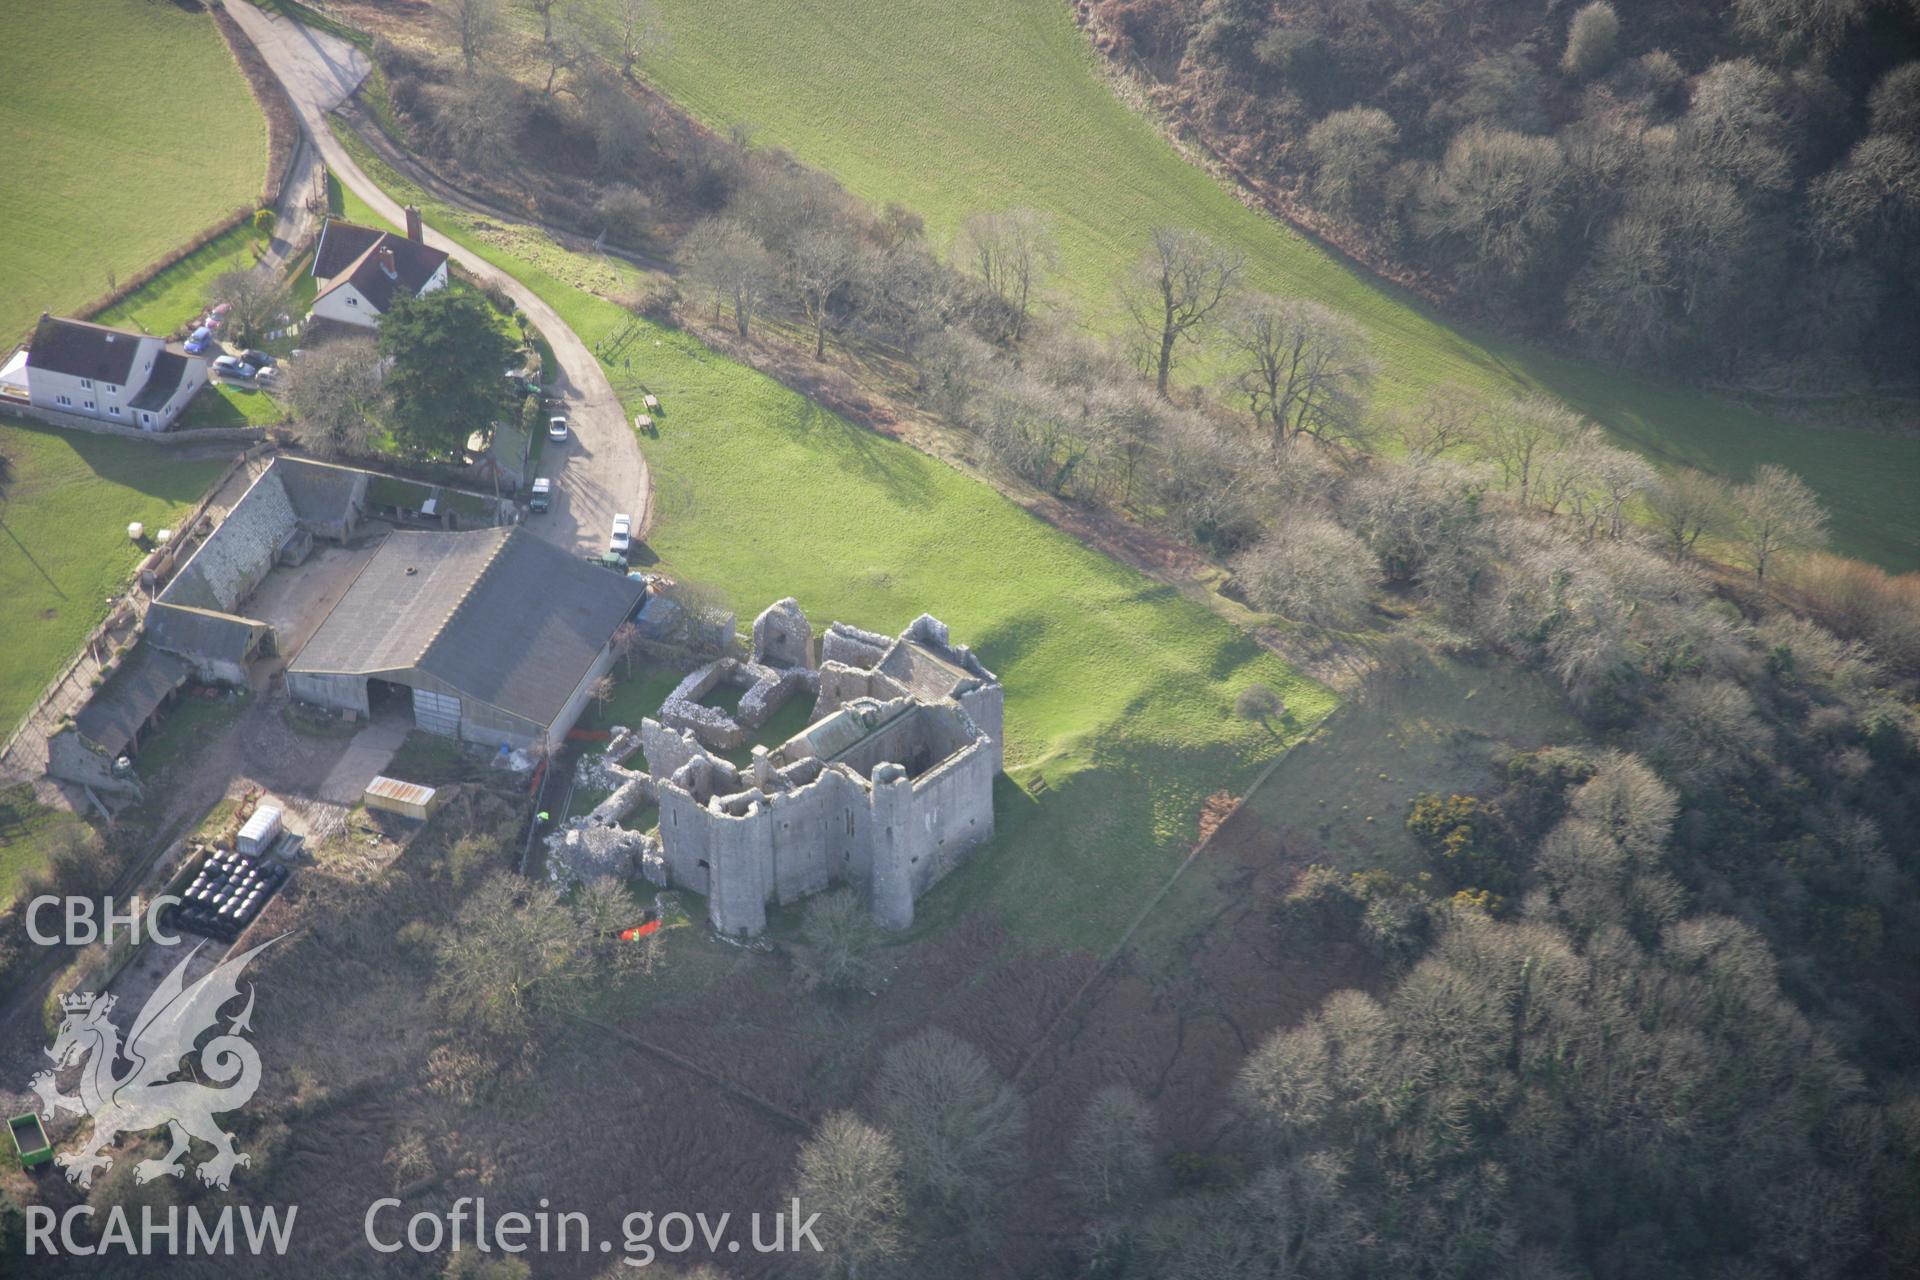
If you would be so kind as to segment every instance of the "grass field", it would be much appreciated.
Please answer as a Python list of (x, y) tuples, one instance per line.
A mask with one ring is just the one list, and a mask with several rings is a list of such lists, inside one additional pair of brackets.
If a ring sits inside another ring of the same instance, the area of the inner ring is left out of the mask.
[(142, 0), (91, 0), (76, 4), (8, 4), (6, 38), (0, 41), (0, 136), (7, 138), (9, 179), (0, 183), (0, 343), (23, 333), (42, 309), (70, 310), (107, 291), (109, 273), (124, 280), (258, 194), (266, 162), (267, 126), (209, 15)]
[(0, 789), (0, 913), (10, 908), (25, 877), (45, 867), (67, 831), (85, 828), (82, 820), (73, 814), (39, 805), (30, 785), (19, 784)]
[(164, 527), (198, 500), (223, 464), (219, 461), (183, 461), (143, 443), (0, 419), (0, 453), (8, 461), (0, 485), (0, 660), (0, 736), (10, 734), (42, 688), (79, 648), (86, 635), (105, 615), (107, 597), (122, 590), (141, 553), (126, 538), (126, 524), (138, 520), (151, 529)]
[[(420, 202), (431, 225), (493, 259), (543, 296), (590, 343), (625, 335), (614, 383), (637, 404), (639, 378), (660, 397), (659, 438), (645, 444), (657, 485), (658, 523), (650, 545), (668, 572), (722, 589), (743, 618), (789, 594), (820, 624), (836, 618), (889, 633), (931, 610), (998, 672), (1007, 689), (1006, 777), (995, 790), (999, 837), (956, 876), (968, 889), (934, 894), (921, 909), (927, 926), (984, 904), (1033, 941), (1097, 947), (1110, 943), (1193, 841), (1201, 803), (1213, 792), (1245, 785), (1259, 766), (1330, 713), (1335, 699), (1199, 605), (1082, 546), (963, 473), (838, 418), (774, 381), (716, 354), (685, 333), (655, 326), (574, 285), (612, 284), (616, 295), (639, 284), (631, 267), (577, 256), (524, 230), (481, 231), (400, 179), (348, 137), (360, 164), (396, 198)], [(1297, 717), (1282, 736), (1232, 716), (1233, 697), (1253, 681), (1281, 690)], [(1048, 787), (1037, 799), (1024, 790), (1040, 775)]]
[(248, 223), (232, 229), (157, 275), (152, 281), (95, 317), (100, 323), (116, 325), (162, 336), (169, 335), (206, 312), (208, 291), (214, 280), (227, 271), (251, 266), (254, 261), (252, 246), (268, 239)]
[(925, 216), (931, 237), (944, 242), (971, 211), (1024, 204), (1051, 215), (1063, 254), (1059, 276), (1066, 299), (1102, 329), (1119, 326), (1113, 287), (1137, 259), (1149, 229), (1160, 223), (1195, 227), (1248, 253), (1255, 287), (1315, 297), (1364, 323), (1386, 370), (1378, 394), (1386, 405), (1408, 403), (1436, 384), (1547, 390), (1566, 399), (1660, 461), (1689, 463), (1743, 479), (1757, 462), (1781, 462), (1804, 475), (1832, 510), (1838, 548), (1894, 568), (1920, 568), (1920, 505), (1911, 501), (1911, 483), (1920, 473), (1920, 438), (1809, 426), (1680, 387), (1556, 357), (1529, 346), (1449, 326), (1417, 302), (1242, 205), (1224, 186), (1184, 159), (1107, 88), (1062, 0), (964, 0), (939, 6), (864, 0), (797, 6), (764, 0), (658, 0), (670, 41), (648, 73), (696, 114), (717, 125), (748, 122), (762, 144), (786, 146), (871, 201), (899, 200)]

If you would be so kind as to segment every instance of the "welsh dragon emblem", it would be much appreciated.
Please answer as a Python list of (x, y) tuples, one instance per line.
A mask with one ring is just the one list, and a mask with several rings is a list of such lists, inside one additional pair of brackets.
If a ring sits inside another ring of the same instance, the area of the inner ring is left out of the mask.
[[(124, 1045), (110, 1017), (116, 998), (88, 992), (62, 997), (64, 1018), (52, 1047), (46, 1050), (56, 1068), (36, 1074), (28, 1087), (41, 1098), (48, 1119), (63, 1110), (92, 1118), (91, 1138), (83, 1149), (55, 1157), (71, 1182), (89, 1188), (94, 1172), (111, 1167), (112, 1157), (104, 1153), (120, 1134), (168, 1127), (172, 1146), (163, 1158), (141, 1160), (134, 1171), (138, 1184), (163, 1175), (182, 1177), (191, 1137), (214, 1147), (215, 1156), (196, 1165), (199, 1178), (209, 1186), (227, 1190), (234, 1167), (250, 1164), (250, 1157), (233, 1149), (233, 1137), (215, 1121), (214, 1114), (235, 1111), (251, 1100), (262, 1078), (258, 1053), (242, 1033), (250, 1030), (254, 994), (250, 983), (245, 1007), (227, 1022), (226, 1030), (198, 1048), (199, 1074), (218, 1088), (194, 1079), (176, 1079), (203, 1033), (218, 1026), (220, 1009), (240, 995), (238, 980), (249, 961), (276, 938), (226, 960), (188, 987), (183, 978), (200, 946), (183, 959), (145, 1002)], [(75, 1096), (59, 1092), (55, 1075), (88, 1057)], [(114, 1072), (121, 1059), (131, 1064), (123, 1075)]]

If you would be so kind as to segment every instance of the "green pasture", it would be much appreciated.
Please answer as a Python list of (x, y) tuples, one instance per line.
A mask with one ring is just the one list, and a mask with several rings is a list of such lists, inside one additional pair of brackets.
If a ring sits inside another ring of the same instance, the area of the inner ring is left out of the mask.
[[(1837, 548), (1895, 568), (1920, 568), (1920, 506), (1910, 499), (1920, 468), (1920, 436), (1880, 434), (1784, 416), (1657, 380), (1562, 358), (1528, 345), (1445, 323), (1426, 306), (1243, 204), (1227, 187), (1187, 160), (1112, 92), (1061, 0), (962, 0), (940, 5), (907, 5), (871, 0), (794, 4), (762, 0), (659, 0), (670, 40), (647, 73), (689, 109), (716, 126), (747, 123), (760, 143), (787, 147), (872, 202), (899, 201), (925, 216), (932, 238), (945, 243), (970, 212), (1023, 205), (1049, 214), (1061, 247), (1058, 294), (1095, 327), (1112, 332), (1124, 322), (1114, 294), (1155, 224), (1191, 226), (1246, 252), (1255, 287), (1316, 298), (1363, 323), (1384, 366), (1378, 397), (1388, 407), (1412, 403), (1446, 382), (1498, 390), (1543, 389), (1567, 400), (1661, 462), (1684, 462), (1743, 479), (1760, 462), (1780, 462), (1805, 476), (1832, 510)], [(1189, 365), (1189, 374), (1205, 375), (1205, 359)]]
[(258, 196), (266, 162), (267, 128), (244, 80), (208, 14), (144, 0), (88, 0), (84, 3), (8, 4), (5, 38), (0, 40), (0, 135), (6, 138), (8, 179), (0, 182), (0, 340), (24, 334), (42, 309), (59, 312), (81, 307)]
[[(660, 398), (659, 437), (643, 442), (657, 485), (657, 522), (648, 547), (668, 572), (721, 589), (744, 619), (779, 597), (794, 595), (812, 618), (895, 632), (924, 610), (938, 615), (998, 673), (1007, 688), (1006, 778), (998, 786), (998, 839), (959, 876), (969, 890), (935, 894), (922, 908), (928, 923), (987, 904), (1030, 939), (1094, 947), (1110, 943), (1195, 838), (1196, 816), (1209, 793), (1246, 785), (1261, 764), (1326, 717), (1335, 699), (1209, 611), (1032, 517), (987, 485), (903, 445), (859, 428), (679, 331), (654, 325), (578, 285), (607, 285), (620, 297), (638, 285), (637, 272), (613, 260), (585, 258), (525, 229), (486, 232), (406, 183), (348, 138), (359, 163), (396, 198), (421, 202), (430, 224), (496, 262), (543, 296), (601, 355), (617, 385), (637, 405), (641, 380)], [(1279, 734), (1233, 716), (1233, 697), (1254, 681), (1282, 691), (1295, 717)]]
[(152, 530), (167, 526), (199, 500), (223, 464), (222, 460), (184, 461), (142, 442), (68, 431), (0, 417), (0, 586), (0, 736), (12, 732), (41, 690), (79, 649), (87, 634), (106, 616), (108, 597), (122, 591), (142, 552), (127, 539), (127, 524), (138, 520)]

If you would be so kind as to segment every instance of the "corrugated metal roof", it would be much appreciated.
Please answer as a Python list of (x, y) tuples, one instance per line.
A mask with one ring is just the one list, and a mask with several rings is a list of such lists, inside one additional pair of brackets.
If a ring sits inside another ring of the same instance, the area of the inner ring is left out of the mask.
[(395, 532), (388, 537), (303, 649), (290, 669), (295, 672), (364, 674), (413, 668), (424, 658), (431, 643), (481, 577), (489, 563), (507, 541), (509, 529), (491, 529), (466, 532)]
[(377, 776), (365, 789), (365, 796), (377, 797), (398, 803), (425, 806), (430, 804), (435, 794), (435, 789), (424, 785), (406, 782), (384, 776)]
[(458, 532), (400, 532), (392, 533), (290, 667), (295, 673), (370, 674), (416, 670), (446, 683), (462, 694), (539, 725), (550, 725), (644, 592), (644, 584), (600, 570), (518, 528)]

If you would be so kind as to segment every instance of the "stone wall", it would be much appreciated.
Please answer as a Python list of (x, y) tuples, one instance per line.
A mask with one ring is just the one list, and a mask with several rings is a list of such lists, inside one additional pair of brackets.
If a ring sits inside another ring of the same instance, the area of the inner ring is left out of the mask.
[(273, 567), (277, 554), (298, 525), (293, 508), (273, 469), (269, 468), (254, 483), (158, 597), (166, 602), (233, 614)]
[(111, 758), (89, 746), (75, 729), (66, 727), (47, 739), (48, 757), (46, 772), (49, 776), (82, 785), (103, 793), (138, 796), (142, 790), (139, 780), (134, 775), (114, 776)]
[[(724, 658), (690, 673), (636, 735), (620, 729), (604, 758), (582, 768), (591, 785), (613, 791), (593, 813), (549, 837), (550, 864), (559, 876), (643, 873), (656, 883), (688, 889), (706, 896), (711, 926), (725, 935), (752, 936), (764, 931), (768, 905), (792, 903), (837, 883), (853, 886), (881, 925), (898, 930), (912, 924), (916, 900), (994, 833), (992, 787), (1000, 764), (1001, 686), (964, 647), (951, 646), (945, 626), (925, 614), (898, 638), (835, 624), (822, 636), (820, 668)], [(851, 741), (836, 732), (801, 733), (771, 753), (757, 746), (752, 767), (744, 773), (711, 753), (738, 746), (788, 698), (818, 695), (810, 726), (853, 702), (854, 726), (867, 725), (867, 736)], [(811, 650), (811, 629), (791, 600), (778, 603), (755, 619), (755, 657), (789, 661)], [(912, 693), (878, 665), (908, 643), (929, 646), (947, 667), (930, 667), (917, 649), (904, 672), (927, 689)], [(618, 828), (620, 818), (650, 800), (659, 805), (659, 841)], [(734, 716), (698, 700), (726, 682), (749, 685)], [(644, 775), (619, 765), (637, 743), (646, 760)], [(943, 683), (953, 684), (957, 696), (935, 696)]]

